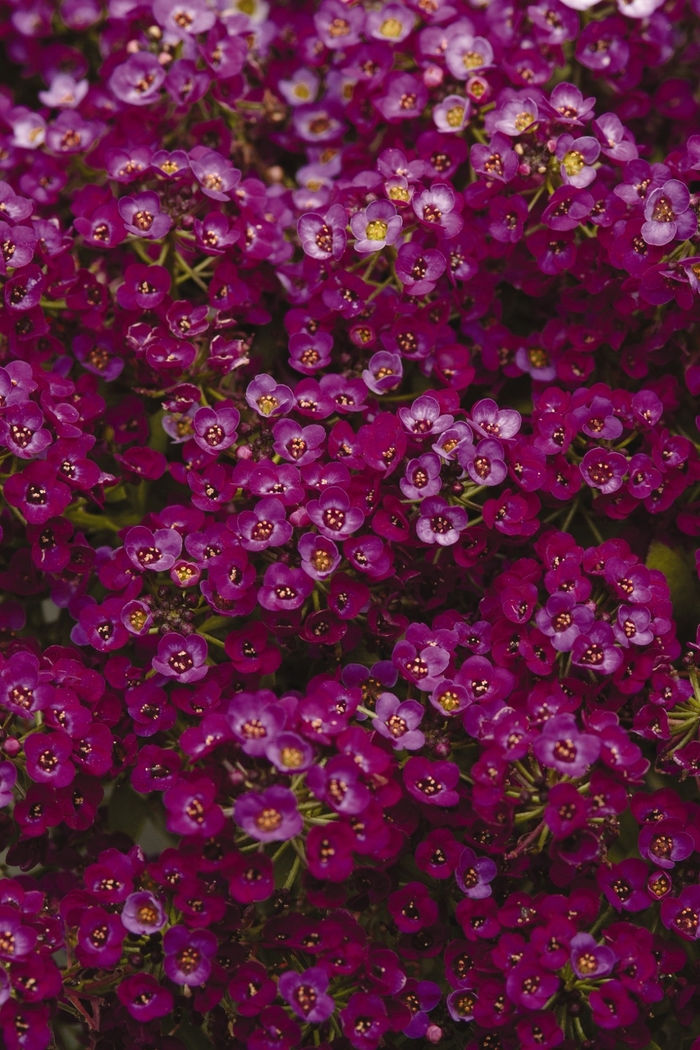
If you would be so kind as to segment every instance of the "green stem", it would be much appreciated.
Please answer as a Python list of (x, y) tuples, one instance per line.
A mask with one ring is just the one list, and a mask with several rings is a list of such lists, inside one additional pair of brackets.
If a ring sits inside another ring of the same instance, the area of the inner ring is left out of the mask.
[(611, 906), (608, 906), (604, 912), (599, 918), (589, 932), (594, 937), (604, 924), (613, 914), (613, 910)]
[(225, 643), (217, 638), (207, 633), (200, 631), (199, 630), (198, 634), (208, 642), (220, 648), (225, 649)]
[(285, 881), (283, 889), (290, 889), (292, 886), (297, 876), (301, 863), (301, 857), (297, 854)]

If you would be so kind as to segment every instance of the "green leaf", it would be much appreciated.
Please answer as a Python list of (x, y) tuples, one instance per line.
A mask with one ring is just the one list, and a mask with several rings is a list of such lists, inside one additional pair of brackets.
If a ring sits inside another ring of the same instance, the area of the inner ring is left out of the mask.
[(148, 816), (148, 801), (144, 796), (137, 794), (129, 784), (125, 783), (115, 787), (109, 803), (108, 816), (108, 823), (111, 831), (119, 831), (129, 835), (133, 841), (137, 842), (142, 831)]
[(678, 627), (678, 632), (681, 637), (694, 637), (696, 624), (700, 618), (700, 587), (693, 559), (690, 553), (679, 548), (673, 548), (659, 541), (653, 541), (650, 546), (645, 565), (651, 569), (657, 569), (664, 573), (669, 586), (673, 608), (673, 614)]
[(210, 617), (201, 624), (198, 630), (211, 634), (216, 631), (225, 626), (231, 627), (231, 618), (223, 616), (217, 615)]
[(214, 1050), (213, 1045), (201, 1027), (197, 1027), (184, 1022), (177, 1026), (175, 1034), (183, 1043), (188, 1050)]

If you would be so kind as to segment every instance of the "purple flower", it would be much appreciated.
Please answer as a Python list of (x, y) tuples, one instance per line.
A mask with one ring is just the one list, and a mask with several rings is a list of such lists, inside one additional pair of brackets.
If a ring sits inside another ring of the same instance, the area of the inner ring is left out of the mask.
[(13, 789), (17, 779), (17, 770), (13, 763), (8, 761), (0, 762), (0, 808), (7, 806), (14, 798), (14, 793)]
[(661, 868), (671, 870), (677, 862), (684, 860), (692, 854), (695, 848), (693, 837), (684, 830), (680, 821), (672, 818), (661, 820), (653, 824), (647, 824), (641, 829), (638, 842), (639, 853)]
[(34, 733), (27, 737), (24, 743), (27, 773), (35, 782), (51, 784), (55, 787), (64, 787), (71, 783), (75, 775), (75, 768), (70, 759), (73, 749), (73, 742), (66, 732)]
[(275, 703), (273, 694), (263, 690), (255, 694), (240, 693), (230, 702), (226, 712), (226, 719), (235, 738), (240, 741), (244, 751), (251, 756), (263, 755), (269, 743), (275, 739), (284, 727), (285, 723), (284, 713), (279, 704)]
[(675, 179), (669, 179), (662, 186), (652, 190), (647, 197), (644, 208), (645, 221), (641, 229), (642, 236), (647, 243), (653, 245), (664, 245), (675, 239), (685, 239), (693, 236), (697, 228), (697, 219), (690, 207), (690, 192), (685, 184)]
[(443, 133), (455, 133), (463, 131), (467, 124), (471, 113), (471, 104), (469, 100), (457, 95), (447, 95), (433, 110), (433, 120), (439, 131)]
[[(581, 125), (592, 116), (595, 105), (595, 98), (591, 97), (585, 99), (579, 89), (570, 83), (565, 82), (557, 85), (551, 93), (547, 106), (554, 114), (558, 123), (566, 125)], [(578, 0), (575, 5), (577, 9), (583, 9), (591, 5), (585, 0)], [(559, 18), (566, 17), (565, 12), (560, 12)], [(575, 26), (578, 30), (578, 20)]]
[(334, 259), (338, 260), (342, 257), (347, 241), (346, 229), (348, 220), (347, 212), (342, 206), (335, 204), (324, 215), (313, 212), (303, 215), (298, 222), (298, 233), (304, 252), (312, 258), (321, 260)]
[(384, 41), (393, 44), (401, 43), (411, 32), (415, 24), (415, 16), (401, 4), (390, 1), (380, 8), (368, 11), (364, 31), (366, 36), (370, 36), (377, 40)]
[(451, 34), (445, 52), (445, 62), (449, 70), (456, 79), (466, 80), (475, 73), (492, 65), (494, 56), (493, 48), (485, 38), (478, 36), (474, 36), (468, 29)]
[(175, 529), (158, 529), (153, 531), (143, 526), (136, 526), (127, 531), (124, 541), (124, 550), (130, 561), (139, 572), (152, 571), (166, 571), (172, 568), (182, 549), (182, 537)]
[(455, 873), (457, 884), (462, 892), (471, 899), (481, 899), (491, 895), (492, 889), (489, 884), (495, 877), (497, 873), (497, 867), (494, 861), (486, 857), (478, 857), (470, 847), (465, 847), (460, 855), (459, 861)]
[(399, 482), (401, 490), (406, 497), (411, 500), (422, 500), (432, 496), (436, 496), (440, 491), (442, 484), (440, 473), (441, 469), (441, 462), (438, 456), (432, 453), (427, 453), (416, 459), (410, 460), (407, 464), (404, 477)]
[(495, 130), (509, 137), (517, 137), (527, 131), (531, 130), (538, 120), (539, 114), (538, 106), (532, 98), (525, 96), (524, 97), (507, 102), (496, 111), (493, 126)]
[(158, 239), (166, 235), (172, 224), (172, 218), (160, 211), (160, 198), (155, 192), (147, 191), (139, 194), (134, 197), (123, 197), (118, 202), (118, 210), (127, 231), (139, 237)]
[[(691, 941), (697, 940), (700, 936), (700, 885), (691, 885), (683, 889), (678, 897), (665, 897), (661, 903), (660, 912), (662, 922), (665, 927), (680, 935), (684, 940)], [(644, 863), (637, 860), (638, 865)], [(647, 870), (645, 865), (645, 875)]]
[(158, 306), (169, 292), (171, 281), (170, 275), (166, 269), (160, 266), (136, 263), (127, 267), (124, 275), (125, 279), (124, 283), (119, 286), (116, 297), (120, 306), (127, 310), (148, 310)]
[(623, 661), (623, 655), (621, 650), (615, 647), (615, 635), (609, 624), (602, 622), (597, 622), (587, 629), (585, 634), (580, 634), (574, 641), (572, 651), (572, 663), (605, 674), (612, 674), (619, 668)]
[(153, 7), (153, 16), (166, 33), (178, 39), (186, 40), (187, 36), (201, 33), (211, 28), (214, 24), (216, 16), (201, 0), (179, 0), (175, 4), (169, 0), (154, 0)]
[(373, 728), (392, 743), (394, 749), (418, 750), (423, 746), (425, 739), (423, 732), (418, 729), (424, 714), (424, 708), (420, 703), (410, 700), (402, 702), (393, 694), (385, 692), (379, 695), (375, 705), (376, 716), (372, 721)]
[(241, 178), (241, 172), (218, 152), (199, 146), (190, 151), (190, 167), (204, 194), (209, 198), (220, 201), (227, 201), (238, 184)]
[(558, 232), (574, 230), (588, 218), (594, 205), (594, 199), (591, 193), (573, 184), (563, 186), (556, 190), (552, 195), (542, 215), (542, 220), (550, 229)]
[(0, 221), (0, 273), (4, 276), (8, 276), (8, 269), (16, 269), (26, 266), (32, 260), (37, 242), (37, 235), (29, 226), (17, 225), (11, 227), (5, 222)]
[(426, 230), (433, 232), (440, 238), (450, 238), (459, 234), (463, 226), (463, 220), (456, 210), (457, 199), (451, 186), (445, 183), (434, 183), (430, 188), (422, 191), (414, 196), (411, 203), (416, 216)]
[(509, 998), (518, 1005), (531, 1010), (542, 1010), (550, 997), (556, 993), (560, 985), (559, 977), (541, 967), (534, 957), (528, 954), (507, 975), (506, 988)]
[(408, 73), (392, 72), (383, 81), (383, 94), (374, 100), (374, 105), (385, 120), (390, 123), (396, 123), (419, 116), (423, 113), (428, 99), (428, 92), (422, 80)]
[(457, 449), (457, 457), (460, 464), (467, 472), (476, 485), (494, 486), (500, 484), (507, 475), (507, 469), (504, 459), (504, 448), (498, 440), (488, 438), (480, 441), (476, 446), (466, 442), (460, 444)]
[(384, 1034), (390, 1028), (390, 1022), (383, 999), (380, 996), (359, 991), (353, 993), (346, 1008), (340, 1011), (340, 1017), (343, 1033), (357, 1050), (376, 1050)]
[(587, 451), (580, 465), (581, 474), (588, 485), (599, 489), (606, 494), (615, 492), (621, 487), (623, 479), (628, 470), (628, 462), (626, 457), (620, 453), (601, 448), (595, 448)]
[(638, 1007), (630, 997), (623, 984), (617, 979), (604, 982), (600, 988), (590, 993), (589, 1000), (594, 1024), (605, 1030), (628, 1027), (637, 1020), (639, 1013)]
[(646, 888), (649, 870), (645, 862), (637, 858), (630, 858), (608, 868), (601, 865), (596, 874), (597, 881), (610, 904), (618, 911), (640, 911), (649, 907), (649, 897)]
[(292, 537), (293, 527), (286, 519), (285, 505), (276, 496), (261, 499), (252, 510), (241, 511), (236, 520), (236, 528), (240, 536), (241, 545), (247, 550), (260, 551), (285, 544)]
[(211, 972), (213, 958), (217, 948), (217, 939), (213, 933), (205, 929), (189, 929), (179, 924), (168, 929), (163, 939), (163, 949), (165, 956), (163, 964), (166, 976), (176, 984), (194, 987), (204, 984)]
[(292, 406), (294, 399), (292, 392), (286, 385), (279, 384), (270, 376), (266, 374), (259, 374), (248, 386), (246, 392), (246, 400), (249, 406), (263, 418), (267, 418), (285, 415)]
[(289, 419), (284, 419), (277, 422), (273, 428), (274, 444), (274, 449), (277, 454), (301, 467), (313, 462), (323, 454), (323, 448), (326, 438), (326, 433), (323, 427), (313, 423), (304, 427)]
[(165, 792), (163, 800), (167, 813), (166, 827), (171, 832), (184, 835), (211, 836), (220, 833), (224, 823), (224, 818), (220, 807), (214, 803), (216, 788), (212, 781), (206, 777), (195, 779), (186, 779), (181, 777)]
[(539, 610), (536, 615), (537, 626), (545, 635), (551, 638), (553, 647), (561, 652), (567, 652), (571, 650), (576, 639), (592, 625), (594, 618), (593, 611), (586, 606), (577, 604), (575, 596), (569, 592), (559, 592), (550, 596), (544, 609)]
[(148, 105), (156, 98), (165, 79), (165, 71), (155, 55), (147, 51), (138, 51), (114, 69), (109, 80), (109, 87), (117, 99), (132, 105), (143, 106)]
[(322, 967), (313, 967), (299, 973), (289, 970), (281, 974), (278, 984), (279, 993), (297, 1015), (308, 1023), (320, 1023), (328, 1019), (334, 1011), (335, 1005), (333, 1000), (326, 992), (329, 982), (329, 976)]
[(0, 442), (6, 446), (12, 454), (22, 459), (31, 459), (37, 456), (52, 443), (51, 433), (43, 426), (44, 416), (40, 408), (33, 402), (27, 402), (23, 405), (15, 404), (9, 406), (0, 422)]
[(319, 499), (309, 501), (306, 508), (308, 516), (317, 527), (323, 536), (333, 540), (343, 540), (350, 536), (362, 526), (364, 519), (364, 513), (357, 507), (351, 505), (349, 497), (345, 490), (335, 486), (330, 486), (323, 491)]
[(366, 209), (353, 215), (350, 221), (351, 230), (356, 239), (354, 247), (358, 253), (367, 253), (377, 251), (388, 245), (393, 244), (401, 233), (403, 222), (401, 216), (397, 214), (395, 206), (389, 201), (383, 200), (376, 200), (369, 204)]
[(550, 790), (544, 816), (544, 820), (555, 839), (566, 839), (575, 832), (585, 827), (588, 820), (590, 807), (588, 802), (571, 783), (558, 783)]
[(9, 504), (19, 509), (30, 524), (43, 524), (50, 518), (60, 516), (71, 501), (70, 489), (58, 479), (57, 472), (47, 461), (34, 461), (27, 465), (23, 470), (8, 477), (4, 484), (4, 496)]
[(155, 1019), (166, 1016), (172, 1011), (174, 1001), (171, 993), (160, 985), (152, 975), (143, 973), (124, 977), (118, 984), (116, 989), (119, 1000), (135, 1020), (146, 1023)]
[(331, 351), (333, 347), (333, 337), (325, 331), (319, 331), (312, 336), (301, 332), (290, 336), (289, 343), (290, 363), (292, 367), (306, 375), (312, 375), (329, 364), (331, 359)]
[(367, 368), (363, 370), (362, 377), (368, 389), (379, 396), (399, 386), (403, 375), (403, 367), (401, 355), (382, 350), (376, 353), (371, 357)]
[(455, 763), (441, 761), (433, 762), (421, 757), (411, 757), (403, 768), (403, 781), (408, 792), (419, 802), (439, 806), (455, 806), (460, 798), (456, 790), (459, 780), (459, 768)]
[(200, 680), (207, 674), (208, 668), (205, 663), (208, 654), (207, 643), (201, 636), (195, 634), (185, 637), (175, 632), (169, 632), (159, 640), (157, 656), (152, 659), (152, 666), (158, 673), (182, 683), (188, 683)]
[(435, 543), (441, 546), (449, 546), (455, 544), (459, 541), (461, 533), (467, 528), (467, 513), (462, 507), (450, 506), (443, 498), (435, 496), (424, 500), (420, 507), (420, 516), (416, 524), (416, 532), (419, 539), (424, 543), (431, 544)]
[(38, 96), (44, 105), (54, 108), (75, 108), (81, 103), (88, 91), (89, 85), (87, 80), (76, 81), (69, 73), (57, 73), (50, 81), (49, 90), (38, 92)]
[(144, 890), (130, 894), (125, 901), (121, 914), (121, 920), (126, 929), (131, 933), (139, 935), (151, 935), (161, 930), (166, 923), (167, 919), (162, 903), (150, 891)]
[(579, 429), (589, 436), (597, 440), (613, 440), (619, 437), (623, 431), (623, 424), (614, 414), (613, 404), (606, 398), (595, 396), (589, 404), (575, 408), (572, 415)]
[(489, 144), (474, 143), (471, 147), (470, 154), (470, 159), (475, 171), (490, 181), (496, 180), (505, 183), (510, 182), (517, 174), (519, 163), (518, 156), (511, 147), (510, 140), (502, 134), (496, 133), (491, 136)]
[(288, 788), (276, 785), (259, 792), (247, 792), (237, 798), (234, 809), (234, 821), (250, 837), (262, 842), (285, 841), (299, 834), (303, 825), (302, 817), (297, 808), (295, 794)]
[(439, 986), (433, 981), (418, 981), (409, 977), (397, 998), (411, 1011), (411, 1022), (402, 1029), (403, 1034), (412, 1039), (419, 1039), (426, 1035), (430, 1025), (428, 1013), (436, 1007), (442, 998), (442, 992)]
[(600, 146), (597, 140), (591, 136), (582, 136), (575, 138), (568, 133), (560, 136), (557, 142), (556, 155), (561, 162), (560, 171), (563, 181), (577, 188), (584, 188), (594, 181), (597, 172), (593, 166), (600, 153)]
[(340, 0), (323, 0), (314, 16), (314, 23), (318, 34), (325, 46), (331, 49), (345, 49), (359, 42), (365, 23), (365, 9), (349, 8)]
[(615, 953), (610, 947), (597, 944), (594, 937), (586, 933), (578, 933), (571, 939), (571, 964), (578, 978), (582, 980), (592, 980), (607, 976), (611, 973), (616, 961)]
[(654, 639), (654, 632), (651, 626), (651, 614), (646, 607), (636, 607), (624, 605), (618, 607), (617, 621), (614, 625), (614, 632), (617, 641), (625, 648), (631, 645), (650, 645)]
[(11, 278), (4, 284), (4, 300), (6, 308), (10, 311), (22, 312), (30, 311), (39, 306), (45, 282), (45, 278), (40, 268), (34, 264), (29, 264), (13, 274)]
[(272, 611), (294, 610), (300, 608), (313, 590), (313, 583), (302, 569), (291, 569), (280, 563), (273, 563), (266, 569), (264, 579), (258, 595), (258, 602), (265, 609)]
[(108, 969), (113, 967), (119, 962), (122, 952), (122, 943), (126, 935), (126, 931), (118, 915), (109, 914), (103, 907), (89, 907), (81, 913), (77, 931), (78, 941), (75, 951), (77, 958), (83, 966)]
[(307, 533), (299, 540), (298, 549), (302, 559), (302, 568), (313, 579), (324, 579), (333, 573), (340, 563), (341, 559), (337, 546), (334, 542), (322, 536)]
[(560, 714), (548, 719), (543, 726), (541, 734), (534, 742), (533, 747), (536, 758), (545, 766), (556, 769), (563, 774), (574, 778), (582, 776), (597, 759), (601, 749), (601, 742), (597, 736), (579, 731), (574, 716), (570, 714)]
[(410, 407), (404, 406), (400, 407), (397, 414), (406, 431), (418, 439), (441, 434), (449, 428), (454, 421), (454, 416), (442, 412), (439, 403), (434, 396), (427, 394), (421, 396), (414, 401)]
[(229, 447), (235, 442), (240, 418), (239, 412), (233, 408), (223, 408), (215, 409), (207, 407), (202, 407), (197, 410), (193, 420), (194, 440), (204, 451), (214, 453)]
[[(418, 243), (414, 241), (400, 245), (395, 265), (397, 277), (402, 281), (409, 294), (420, 296), (428, 294), (434, 289), (438, 280), (445, 271), (447, 263), (444, 254), (437, 249), (423, 247)], [(409, 409), (403, 408), (398, 411), (408, 412)]]
[(291, 775), (307, 770), (312, 764), (314, 757), (314, 751), (310, 744), (294, 732), (287, 731), (280, 733), (266, 745), (264, 753), (266, 758), (272, 763), (279, 772)]

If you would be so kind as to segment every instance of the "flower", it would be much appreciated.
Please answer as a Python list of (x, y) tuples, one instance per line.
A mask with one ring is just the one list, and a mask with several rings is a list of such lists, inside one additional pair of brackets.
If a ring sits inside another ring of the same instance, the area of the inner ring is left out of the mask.
[(207, 980), (212, 968), (212, 960), (217, 947), (216, 935), (205, 929), (190, 930), (180, 924), (169, 928), (163, 937), (163, 949), (165, 957), (163, 964), (166, 976), (175, 983), (191, 987), (201, 985)]
[(285, 841), (300, 833), (302, 826), (302, 817), (297, 809), (295, 796), (290, 789), (280, 786), (273, 786), (262, 792), (249, 792), (239, 797), (234, 808), (234, 820), (247, 834), (259, 841)]

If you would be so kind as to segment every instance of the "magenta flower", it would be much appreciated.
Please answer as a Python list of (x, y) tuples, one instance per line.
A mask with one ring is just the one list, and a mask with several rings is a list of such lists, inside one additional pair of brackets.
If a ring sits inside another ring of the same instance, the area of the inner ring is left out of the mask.
[(168, 830), (177, 834), (207, 836), (215, 835), (223, 828), (224, 818), (220, 807), (214, 803), (216, 788), (212, 781), (205, 776), (198, 779), (189, 780), (182, 778), (178, 779), (165, 793), (163, 801), (168, 814), (166, 824)]
[(403, 778), (407, 791), (418, 801), (432, 805), (452, 806), (457, 804), (459, 797), (455, 789), (459, 780), (459, 767), (451, 762), (432, 762), (422, 757), (411, 757), (403, 768)]
[(357, 213), (350, 218), (350, 225), (352, 232), (356, 239), (354, 247), (358, 253), (367, 253), (377, 251), (388, 245), (393, 244), (401, 233), (403, 222), (401, 216), (397, 214), (395, 206), (389, 201), (378, 200), (372, 202), (363, 212)]
[(143, 106), (149, 105), (158, 94), (159, 90), (165, 79), (165, 70), (158, 61), (156, 56), (147, 51), (139, 51), (129, 56), (125, 62), (114, 69), (109, 80), (109, 87), (117, 99), (130, 105)]
[(117, 301), (125, 310), (147, 310), (153, 308), (161, 303), (170, 289), (170, 275), (164, 267), (136, 263), (127, 267), (124, 276), (126, 281), (117, 289)]
[(322, 260), (333, 258), (337, 260), (341, 258), (345, 249), (347, 241), (346, 229), (348, 220), (347, 211), (341, 205), (333, 205), (324, 215), (313, 212), (303, 215), (298, 221), (298, 232), (304, 252), (312, 258)]
[(134, 197), (123, 197), (118, 202), (118, 210), (125, 227), (128, 232), (140, 237), (158, 239), (166, 235), (172, 224), (172, 219), (160, 210), (161, 206), (159, 195), (154, 192), (149, 191), (138, 194)]
[(207, 673), (208, 669), (205, 662), (208, 653), (206, 640), (197, 635), (183, 636), (175, 632), (169, 632), (160, 639), (158, 646), (158, 655), (153, 658), (152, 665), (157, 672), (167, 677), (175, 678), (178, 682), (185, 683), (200, 681)]
[(545, 723), (541, 734), (534, 742), (533, 749), (538, 761), (545, 765), (571, 777), (581, 777), (597, 759), (601, 749), (601, 742), (597, 736), (579, 731), (574, 716), (569, 714), (561, 714), (548, 719)]
[(169, 928), (163, 939), (163, 948), (165, 955), (163, 965), (166, 976), (176, 984), (191, 986), (197, 986), (203, 984), (209, 976), (217, 946), (217, 939), (213, 933), (205, 929), (190, 930), (183, 926), (177, 925)]
[(376, 716), (372, 721), (373, 728), (381, 735), (392, 742), (393, 749), (419, 750), (425, 742), (424, 733), (417, 728), (423, 719), (424, 709), (418, 702), (410, 700), (401, 702), (392, 693), (380, 693), (375, 706)]
[(173, 566), (182, 549), (182, 538), (177, 531), (169, 529), (159, 529), (152, 531), (142, 526), (136, 526), (127, 531), (124, 541), (124, 550), (130, 561), (138, 571), (167, 571)]
[(122, 943), (127, 933), (122, 925), (118, 915), (109, 914), (103, 907), (89, 907), (81, 913), (77, 933), (78, 941), (75, 951), (78, 959), (84, 966), (107, 969), (118, 963), (122, 953)]
[(494, 861), (486, 857), (478, 857), (470, 847), (465, 847), (461, 852), (455, 872), (455, 877), (460, 890), (470, 899), (481, 899), (491, 895), (492, 889), (490, 885), (497, 873), (497, 868)]
[(460, 538), (460, 534), (467, 528), (467, 512), (461, 507), (451, 506), (441, 497), (435, 496), (424, 500), (420, 507), (420, 516), (416, 524), (416, 532), (419, 539), (424, 543), (442, 546), (450, 546), (456, 544)]
[(144, 890), (128, 895), (121, 913), (121, 920), (126, 929), (131, 933), (142, 935), (151, 935), (161, 930), (167, 921), (165, 912), (161, 901), (149, 891)]
[(171, 1012), (173, 1005), (173, 997), (171, 993), (160, 985), (151, 974), (134, 974), (123, 979), (117, 986), (117, 994), (121, 1003), (135, 1020), (142, 1022), (147, 1022), (165, 1016)]
[(295, 795), (290, 789), (280, 786), (273, 786), (261, 792), (248, 792), (238, 798), (234, 808), (234, 821), (251, 837), (262, 842), (285, 841), (301, 833), (303, 822), (302, 817), (297, 808)]
[(322, 1023), (333, 1013), (335, 1006), (334, 1001), (326, 992), (329, 982), (329, 976), (322, 967), (311, 967), (300, 974), (293, 971), (287, 971), (280, 976), (279, 985), (279, 993), (297, 1015), (305, 1021), (312, 1023)]
[(653, 245), (664, 245), (675, 239), (685, 239), (691, 237), (697, 230), (697, 219), (690, 206), (690, 194), (686, 185), (676, 179), (670, 179), (661, 186), (652, 190), (646, 200), (644, 208), (645, 221), (641, 229), (641, 234), (647, 243)]

